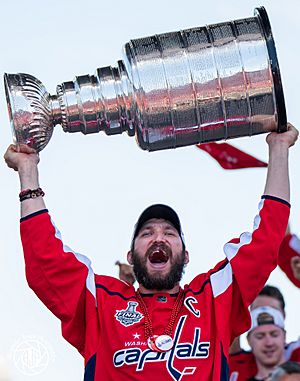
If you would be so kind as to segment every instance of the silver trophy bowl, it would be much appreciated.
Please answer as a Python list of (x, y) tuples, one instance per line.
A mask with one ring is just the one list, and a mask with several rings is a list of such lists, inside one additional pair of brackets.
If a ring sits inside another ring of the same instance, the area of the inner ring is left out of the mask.
[(138, 144), (142, 149), (152, 151), (259, 134), (274, 131), (285, 131), (287, 122), (280, 72), (274, 42), (268, 17), (265, 9), (261, 7), (255, 9), (253, 17), (132, 40), (124, 46), (123, 59), (119, 61), (117, 67), (106, 67), (98, 68), (94, 75), (83, 75), (57, 86), (56, 95), (50, 95), (39, 80), (28, 74), (5, 74), (4, 79), (10, 118), (15, 142), (27, 144), (39, 151), (45, 147), (50, 139), (55, 125), (60, 124), (65, 132), (80, 132), (87, 134), (103, 131), (108, 135), (120, 134), (126, 131), (129, 136), (135, 136)]

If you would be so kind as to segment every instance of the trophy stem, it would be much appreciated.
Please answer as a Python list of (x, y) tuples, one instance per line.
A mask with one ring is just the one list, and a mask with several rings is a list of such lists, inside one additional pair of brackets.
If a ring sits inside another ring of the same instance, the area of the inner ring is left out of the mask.
[(58, 124), (61, 125), (62, 123), (62, 114), (59, 101), (57, 96), (55, 95), (50, 95), (50, 108), (51, 108), (53, 124), (54, 126)]
[(95, 75), (84, 75), (75, 77), (74, 81), (65, 82), (57, 86), (57, 96), (52, 97), (52, 111), (55, 122), (61, 124), (65, 132), (80, 132), (87, 134), (103, 131), (108, 135), (120, 134), (126, 130), (131, 137), (135, 132), (131, 116), (131, 112), (133, 108), (131, 101), (132, 87), (130, 83), (122, 61), (119, 61), (118, 68), (110, 67), (98, 68)]

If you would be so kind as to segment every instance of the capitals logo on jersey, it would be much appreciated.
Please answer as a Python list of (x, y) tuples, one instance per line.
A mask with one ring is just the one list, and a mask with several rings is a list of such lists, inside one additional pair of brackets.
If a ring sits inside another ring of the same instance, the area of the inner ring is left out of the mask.
[(138, 304), (137, 302), (130, 301), (129, 303), (128, 301), (127, 309), (125, 310), (116, 310), (115, 318), (124, 326), (126, 327), (134, 324), (139, 322), (143, 317), (141, 313), (136, 311), (136, 308)]
[(144, 350), (138, 347), (123, 348), (115, 352), (113, 358), (114, 367), (118, 368), (124, 366), (135, 366), (135, 372), (141, 372), (148, 363), (159, 362), (165, 362), (167, 371), (174, 381), (181, 381), (183, 376), (193, 375), (196, 370), (196, 366), (185, 367), (180, 370), (176, 368), (174, 364), (175, 360), (200, 359), (205, 359), (209, 357), (210, 349), (210, 342), (206, 341), (201, 341), (201, 330), (199, 326), (194, 329), (194, 335), (191, 342), (180, 342), (180, 338), (187, 315), (180, 316), (180, 318), (174, 333), (174, 346), (167, 352), (155, 352), (151, 349), (146, 349)]

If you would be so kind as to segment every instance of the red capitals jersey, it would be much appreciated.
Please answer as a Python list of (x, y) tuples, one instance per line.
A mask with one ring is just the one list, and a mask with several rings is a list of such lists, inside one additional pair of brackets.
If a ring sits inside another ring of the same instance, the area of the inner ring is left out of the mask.
[[(133, 286), (112, 277), (95, 275), (92, 270), (90, 261), (84, 256), (73, 251), (62, 243), (61, 236), (45, 209), (21, 220), (21, 234), (25, 258), (27, 279), (30, 286), (41, 300), (62, 321), (62, 335), (81, 353), (85, 360), (85, 381), (134, 380), (139, 381), (152, 380), (156, 375), (160, 380), (191, 381), (195, 380), (210, 381), (227, 380), (229, 376), (228, 369), (228, 351), (232, 339), (247, 330), (250, 325), (249, 306), (265, 283), (271, 271), (276, 267), (279, 246), (284, 236), (289, 214), (289, 206), (286, 202), (270, 196), (264, 196), (260, 204), (259, 212), (254, 221), (254, 229), (252, 233), (244, 233), (224, 246), (225, 259), (208, 272), (197, 276), (192, 282), (184, 287), (184, 302), (173, 328), (174, 346), (167, 352), (154, 352), (147, 345), (144, 330), (145, 320), (137, 300)], [(169, 321), (174, 302), (174, 295), (158, 294), (143, 296), (148, 307), (154, 334), (161, 335)]]
[[(255, 376), (257, 372), (257, 368), (255, 358), (251, 351), (243, 351), (230, 355), (229, 359), (230, 381), (246, 381)], [(298, 340), (290, 343), (286, 345), (285, 349), (284, 356), (285, 361), (291, 361), (300, 362), (300, 337)]]
[(280, 247), (279, 256), (279, 264), (280, 268), (284, 271), (287, 276), (296, 287), (300, 288), (300, 280), (298, 280), (294, 277), (291, 266), (291, 258), (296, 256), (300, 256), (300, 239), (295, 235), (287, 234), (289, 235), (286, 235)]

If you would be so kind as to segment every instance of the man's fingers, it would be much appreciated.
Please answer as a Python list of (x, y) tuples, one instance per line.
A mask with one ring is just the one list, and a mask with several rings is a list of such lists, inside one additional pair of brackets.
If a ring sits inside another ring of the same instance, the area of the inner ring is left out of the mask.
[(273, 145), (274, 143), (281, 142), (285, 142), (290, 147), (294, 145), (298, 138), (299, 133), (297, 129), (290, 123), (287, 123), (287, 131), (282, 133), (272, 132), (267, 135), (266, 140), (269, 145)]
[(13, 144), (10, 144), (7, 149), (4, 155), (4, 157), (7, 156), (8, 153), (12, 151), (13, 152), (17, 152), (17, 146)]
[(6, 151), (4, 155), (4, 158), (8, 156), (10, 152), (17, 153), (28, 153), (26, 154), (36, 153), (36, 151), (32, 148), (27, 145), (23, 144), (10, 144)]
[[(24, 161), (24, 156), (28, 155), (28, 160), (39, 162), (39, 158), (34, 149), (24, 144), (10, 144), (7, 149), (4, 155), (4, 159), (8, 167), (13, 169), (18, 172), (19, 163), (20, 164), (23, 159)], [(36, 158), (33, 156), (31, 156), (35, 154)]]
[(293, 146), (297, 140), (298, 138), (299, 132), (291, 123), (287, 123), (287, 127), (288, 131), (287, 131), (292, 138), (292, 140), (290, 146)]
[(36, 153), (36, 151), (32, 148), (25, 144), (21, 144), (23, 143), (17, 145), (18, 149), (18, 152), (30, 154), (32, 153)]
[(11, 152), (16, 152), (16, 146), (12, 144), (7, 148), (7, 149), (4, 155), (4, 159), (6, 163), (8, 162), (8, 158)]

